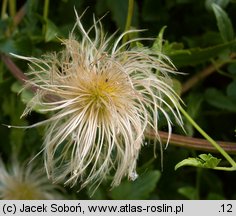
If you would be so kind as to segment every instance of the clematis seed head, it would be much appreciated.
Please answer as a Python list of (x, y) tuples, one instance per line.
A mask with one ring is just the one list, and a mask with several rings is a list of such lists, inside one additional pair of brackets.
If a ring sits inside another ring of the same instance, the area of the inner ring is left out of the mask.
[(62, 197), (57, 190), (59, 187), (55, 185), (51, 184), (47, 177), (45, 172), (38, 170), (35, 163), (25, 164), (26, 163), (21, 163), (16, 159), (12, 160), (12, 162), (9, 167), (5, 165), (0, 158), (0, 199), (7, 200), (37, 200), (41, 199), (45, 200), (50, 199), (62, 199)]
[[(144, 47), (140, 48), (131, 48), (130, 44), (144, 39), (140, 38), (130, 40), (122, 45), (121, 41), (124, 35), (134, 32), (136, 30), (125, 32), (115, 40), (116, 33), (109, 38), (104, 34), (101, 21), (94, 19), (94, 25), (86, 32), (81, 22), (81, 18), (77, 16), (76, 28), (77, 26), (82, 36), (78, 41), (74, 35), (74, 28), (68, 39), (62, 39), (64, 47), (60, 52), (47, 54), (41, 58), (17, 57), (30, 61), (30, 68), (28, 85), (34, 86), (38, 89), (33, 98), (28, 104), (23, 115), (27, 114), (36, 106), (40, 106), (42, 112), (52, 112), (51, 118), (32, 126), (47, 124), (44, 142), (45, 165), (48, 175), (56, 181), (62, 180), (67, 184), (74, 186), (77, 182), (81, 183), (81, 187), (91, 184), (98, 185), (108, 176), (113, 176), (111, 186), (117, 186), (125, 176), (132, 180), (137, 178), (136, 166), (140, 150), (143, 144), (145, 129), (150, 128), (155, 130), (158, 138), (158, 125), (161, 112), (166, 120), (170, 136), (172, 123), (171, 119), (175, 119), (178, 124), (182, 125), (181, 117), (178, 110), (179, 98), (172, 88), (172, 82), (168, 74), (175, 74), (175, 68), (167, 56)], [(91, 37), (91, 32), (95, 37)]]

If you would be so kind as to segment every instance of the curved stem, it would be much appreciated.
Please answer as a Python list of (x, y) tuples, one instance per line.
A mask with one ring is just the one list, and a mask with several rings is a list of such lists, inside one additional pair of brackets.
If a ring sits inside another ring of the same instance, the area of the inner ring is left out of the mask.
[(187, 119), (195, 128), (199, 133), (215, 147), (225, 158), (232, 166), (233, 167), (235, 168), (236, 167), (236, 163), (226, 151), (217, 143), (198, 125), (189, 115), (180, 105), (179, 108), (179, 109), (181, 112)]
[[(132, 20), (134, 7), (134, 0), (129, 0), (128, 9), (127, 17), (126, 21), (125, 30), (123, 31), (128, 31), (130, 28)], [(128, 41), (128, 34), (125, 34), (122, 41), (122, 44), (126, 44), (124, 43)]]
[(228, 171), (236, 171), (236, 167), (214, 167), (213, 169), (215, 170)]

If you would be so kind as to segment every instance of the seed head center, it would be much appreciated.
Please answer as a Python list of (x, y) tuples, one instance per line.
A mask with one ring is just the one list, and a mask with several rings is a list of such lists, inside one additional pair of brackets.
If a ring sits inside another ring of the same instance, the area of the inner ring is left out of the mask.
[(111, 101), (118, 92), (116, 90), (113, 82), (110, 82), (108, 78), (104, 78), (106, 79), (98, 79), (94, 82), (94, 86), (92, 87), (90, 91), (91, 91), (91, 96), (96, 104), (102, 105), (105, 103), (111, 102)]

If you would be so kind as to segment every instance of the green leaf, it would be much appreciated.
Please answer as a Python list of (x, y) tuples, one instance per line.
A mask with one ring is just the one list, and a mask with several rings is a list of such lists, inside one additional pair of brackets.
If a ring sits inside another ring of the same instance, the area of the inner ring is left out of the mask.
[(224, 200), (225, 199), (224, 196), (221, 195), (216, 193), (209, 193), (207, 196), (207, 200)]
[(200, 157), (195, 158), (191, 158), (185, 159), (180, 162), (177, 165), (176, 163), (175, 170), (183, 166), (193, 166), (203, 168), (215, 168), (220, 162), (222, 160), (215, 157), (214, 157), (210, 154), (202, 154), (198, 156)]
[(21, 35), (19, 34), (15, 36), (16, 38), (14, 42), (15, 42), (15, 47), (17, 52), (14, 54), (19, 53), (17, 54), (31, 55), (32, 49), (33, 49), (33, 45), (31, 40), (28, 36), (24, 35)]
[(160, 171), (154, 170), (155, 171), (150, 171), (138, 177), (135, 181), (131, 182), (126, 180), (122, 182), (119, 186), (115, 188), (111, 191), (111, 195), (112, 199), (127, 200), (147, 199), (152, 191), (155, 189), (156, 185), (159, 180), (161, 175)]
[(177, 67), (187, 66), (190, 65), (194, 65), (208, 61), (212, 58), (217, 57), (228, 49), (231, 48), (236, 45), (236, 40), (234, 40), (229, 42), (228, 42), (206, 48), (195, 48), (180, 50), (171, 50), (167, 53), (166, 53)]
[[(106, 0), (106, 3), (108, 7), (111, 12), (112, 18), (116, 23), (118, 27), (122, 30), (126, 29), (125, 28), (126, 21), (128, 9), (128, 1), (126, 0), (112, 1), (114, 0)], [(134, 12), (132, 18), (132, 25), (136, 23), (137, 25), (138, 17), (137, 8), (137, 4), (138, 3), (134, 2)], [(135, 24), (134, 26), (136, 26)]]
[(28, 0), (26, 3), (26, 12), (27, 16), (31, 19), (30, 22), (32, 19), (35, 15), (35, 14), (37, 11), (39, 7), (39, 0)]
[(189, 159), (185, 159), (180, 162), (175, 166), (175, 170), (176, 170), (181, 167), (184, 166), (193, 166), (197, 167), (201, 166), (201, 163), (198, 158), (187, 158)]
[(234, 38), (234, 34), (233, 27), (231, 21), (228, 16), (226, 12), (219, 6), (213, 2), (212, 7), (216, 17), (218, 28), (220, 32), (222, 38), (224, 42), (228, 42), (233, 40)]
[(155, 0), (143, 0), (142, 3), (142, 19), (147, 22), (151, 22), (155, 23), (155, 25), (160, 21), (160, 17), (164, 18), (169, 15), (166, 13), (166, 9), (164, 8), (162, 2)]
[(222, 93), (222, 92), (214, 88), (209, 88), (205, 93), (205, 100), (210, 104), (213, 106), (223, 110), (227, 110), (232, 112), (236, 112), (236, 102)]
[(7, 29), (11, 28), (13, 25), (13, 19), (10, 17), (5, 17), (5, 18), (0, 20), (0, 37), (1, 39), (5, 37), (5, 32), (6, 34)]
[(14, 38), (8, 38), (0, 39), (0, 52), (6, 53), (7, 54), (11, 53), (20, 54), (24, 53), (25, 54), (29, 54), (31, 51), (32, 47), (32, 43), (29, 37), (22, 35), (17, 34)]
[(90, 191), (88, 190), (86, 191), (88, 195), (92, 197), (91, 198), (94, 200), (105, 200), (106, 199), (105, 192), (101, 187), (98, 187), (95, 192), (94, 192), (92, 196), (91, 196)]
[(57, 37), (59, 33), (59, 29), (57, 27), (53, 22), (48, 19), (46, 21), (46, 26), (45, 41), (47, 42), (51, 41)]
[[(201, 113), (201, 107), (204, 97), (202, 94), (194, 92), (190, 92), (187, 98), (186, 103), (187, 112), (193, 119), (197, 119)], [(195, 131), (195, 130), (192, 124), (187, 120), (186, 119), (184, 123), (185, 127), (186, 132), (187, 130), (187, 135), (192, 137)]]
[(27, 104), (34, 96), (33, 92), (32, 92), (29, 90), (23, 88), (23, 85), (18, 82), (14, 82), (16, 83), (13, 83), (11, 87), (11, 91), (15, 93), (20, 94), (20, 98), (23, 103), (23, 104)]
[(163, 42), (163, 38), (164, 32), (167, 26), (164, 26), (160, 31), (156, 39), (153, 44), (152, 49), (156, 51), (157, 52), (162, 52)]
[[(16, 126), (25, 126), (28, 124), (27, 123), (24, 118), (20, 118), (20, 114), (21, 115), (23, 111), (25, 106), (21, 102), (15, 94), (11, 94), (10, 96), (9, 93), (7, 97), (6, 95), (3, 101), (2, 106), (2, 107), (4, 114), (9, 116), (10, 118), (10, 124)], [(18, 153), (20, 150), (23, 143), (23, 139), (25, 134), (25, 131), (21, 129), (15, 128), (11, 128), (10, 131), (10, 141), (12, 149), (13, 152)], [(16, 108), (17, 106), (17, 110)]]
[(176, 79), (172, 79), (172, 81), (173, 87), (172, 87), (175, 92), (179, 95), (181, 94), (182, 89), (182, 85), (180, 81)]
[(15, 41), (11, 39), (3, 38), (5, 39), (0, 39), (0, 52), (8, 54), (12, 52), (13, 53), (17, 53), (17, 51), (15, 45)]
[(236, 105), (236, 80), (234, 80), (234, 81), (230, 83), (227, 87), (227, 94), (235, 103)]
[(185, 197), (191, 200), (197, 199), (196, 198), (197, 196), (197, 192), (196, 188), (189, 186), (184, 186), (186, 187), (182, 187), (178, 189), (178, 193), (179, 193)]
[(215, 167), (220, 163), (221, 159), (219, 159), (215, 157), (214, 157), (210, 154), (203, 154), (199, 155), (199, 158), (202, 159), (202, 167), (209, 168), (213, 168)]
[(229, 64), (228, 69), (227, 67), (228, 72), (234, 76), (236, 75), (236, 63), (233, 63)]
[[(13, 83), (11, 87), (11, 91), (15, 93), (20, 94), (20, 98), (24, 105), (25, 104), (26, 104), (31, 101), (34, 96), (34, 93), (31, 91), (27, 89), (23, 89), (23, 86), (18, 82), (14, 82), (16, 83)], [(39, 113), (44, 113), (44, 114), (46, 113), (41, 111), (42, 107), (43, 106), (38, 105), (33, 107), (33, 110)]]
[(212, 8), (212, 4), (214, 3), (221, 7), (222, 8), (226, 8), (227, 6), (230, 2), (230, 0), (206, 0), (205, 3), (206, 8), (210, 11), (214, 10)]

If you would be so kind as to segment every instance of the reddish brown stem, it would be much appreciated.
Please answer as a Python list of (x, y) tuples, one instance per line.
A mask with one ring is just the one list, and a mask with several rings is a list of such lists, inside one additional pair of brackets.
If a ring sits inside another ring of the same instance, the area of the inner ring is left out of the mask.
[[(6, 66), (15, 78), (21, 82), (24, 86), (27, 83), (28, 79), (28, 78), (15, 64), (11, 59), (11, 58), (3, 54), (1, 54), (1, 58), (3, 62), (4, 62)], [(46, 101), (57, 101), (58, 98), (54, 95), (48, 94), (44, 96)], [(28, 85), (28, 88), (33, 92), (35, 92), (40, 89), (39, 87), (32, 85)]]
[(26, 4), (24, 4), (15, 15), (13, 18), (13, 25), (9, 26), (6, 31), (5, 33), (7, 37), (10, 37), (14, 30), (17, 26), (22, 20), (24, 17), (26, 13)]
[[(5, 64), (8, 69), (16, 79), (20, 81), (23, 85), (25, 85), (28, 79), (28, 78), (15, 64), (11, 59), (11, 58), (3, 54), (1, 54), (1, 58), (2, 60)], [(32, 86), (28, 87), (32, 90), (30, 91), (36, 92), (38, 88), (35, 86), (30, 85)]]
[[(183, 94), (190, 90), (193, 87), (200, 81), (204, 79), (210, 75), (215, 72), (229, 62), (227, 61), (222, 62), (222, 60), (218, 62), (217, 61), (214, 65), (210, 65), (202, 70), (203, 71), (198, 72), (197, 74), (193, 76), (182, 85), (182, 91), (181, 93)], [(230, 56), (230, 59), (234, 59), (236, 57), (236, 53), (232, 53)]]
[(17, 26), (21, 21), (25, 15), (26, 13), (26, 4), (22, 6), (16, 14), (13, 19), (14, 23), (14, 26)]
[(3, 62), (4, 62), (6, 66), (15, 78), (21, 82), (23, 84), (25, 84), (28, 79), (28, 78), (15, 64), (11, 59), (11, 58), (3, 54), (1, 54), (1, 58)]
[[(171, 137), (170, 144), (195, 150), (197, 150), (209, 152), (213, 152), (217, 153), (218, 152), (211, 144), (211, 143), (204, 139), (188, 137), (182, 135), (172, 134)], [(231, 142), (217, 141), (217, 142), (227, 153), (236, 155), (236, 143)], [(160, 131), (159, 134), (160, 137), (163, 142), (166, 142), (168, 138), (168, 133), (166, 132)], [(156, 135), (154, 131), (148, 131), (147, 133), (146, 131), (146, 136), (151, 139), (153, 139), (157, 136)]]

